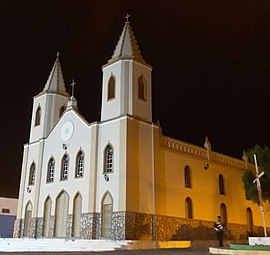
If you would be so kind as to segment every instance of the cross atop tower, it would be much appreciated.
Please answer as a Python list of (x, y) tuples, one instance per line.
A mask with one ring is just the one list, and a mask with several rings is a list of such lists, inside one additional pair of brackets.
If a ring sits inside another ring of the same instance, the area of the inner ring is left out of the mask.
[(74, 87), (76, 84), (73, 78), (71, 85), (70, 85), (72, 88), (72, 92), (71, 97), (74, 97)]
[(127, 13), (126, 17), (125, 15), (126, 22), (129, 22), (129, 17), (132, 16)]

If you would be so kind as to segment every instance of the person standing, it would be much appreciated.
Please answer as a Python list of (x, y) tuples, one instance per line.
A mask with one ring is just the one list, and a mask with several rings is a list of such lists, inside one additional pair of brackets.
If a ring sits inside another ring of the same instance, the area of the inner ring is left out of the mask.
[(221, 216), (217, 216), (217, 220), (214, 224), (213, 227), (216, 232), (217, 238), (219, 242), (219, 246), (222, 247), (223, 247), (223, 225), (221, 221)]

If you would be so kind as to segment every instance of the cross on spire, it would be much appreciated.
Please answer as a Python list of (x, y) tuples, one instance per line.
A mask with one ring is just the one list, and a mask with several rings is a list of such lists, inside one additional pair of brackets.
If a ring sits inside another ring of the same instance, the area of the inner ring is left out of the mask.
[(72, 88), (72, 92), (71, 97), (74, 97), (74, 87), (76, 84), (73, 78), (71, 85), (70, 85)]
[(125, 15), (126, 22), (129, 22), (129, 17), (132, 16), (127, 13), (126, 17)]
[(60, 53), (58, 50), (56, 55), (58, 59), (58, 56), (59, 58)]

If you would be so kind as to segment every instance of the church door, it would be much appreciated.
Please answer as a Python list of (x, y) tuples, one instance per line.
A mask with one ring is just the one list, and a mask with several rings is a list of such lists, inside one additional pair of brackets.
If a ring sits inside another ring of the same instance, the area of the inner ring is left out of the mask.
[(82, 205), (82, 198), (80, 194), (79, 193), (75, 196), (73, 206), (73, 217), (72, 232), (72, 236), (78, 238), (80, 238), (81, 219)]
[(113, 201), (110, 193), (108, 191), (102, 201), (102, 237), (106, 238), (110, 238), (111, 229), (112, 219), (113, 205)]
[(68, 194), (64, 191), (62, 191), (59, 195), (56, 200), (55, 222), (55, 231), (54, 233), (55, 237), (59, 237), (61, 238), (66, 237), (67, 227), (68, 211), (69, 199)]
[(51, 208), (52, 202), (50, 198), (51, 197), (48, 197), (45, 202), (44, 207), (43, 224), (43, 236), (45, 237), (49, 237), (50, 217), (51, 219)]
[(25, 210), (24, 225), (24, 229), (23, 236), (26, 237), (30, 237), (31, 222), (32, 214), (32, 206), (31, 202), (28, 202)]

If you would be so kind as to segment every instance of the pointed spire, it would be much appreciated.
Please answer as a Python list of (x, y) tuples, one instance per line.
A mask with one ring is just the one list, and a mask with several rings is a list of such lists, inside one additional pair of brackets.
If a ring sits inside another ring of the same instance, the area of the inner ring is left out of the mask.
[(207, 157), (209, 161), (211, 158), (211, 144), (207, 136), (205, 138), (204, 146), (207, 150)]
[(43, 92), (47, 92), (58, 93), (66, 95), (68, 95), (68, 94), (65, 87), (63, 75), (59, 57), (59, 52), (57, 52), (57, 57), (48, 79), (44, 87)]
[(205, 138), (204, 146), (206, 149), (210, 149), (211, 148), (211, 144), (207, 136)]
[(130, 59), (135, 60), (141, 63), (146, 64), (146, 63), (142, 56), (138, 45), (130, 25), (129, 19), (130, 15), (128, 13), (127, 15), (125, 24), (118, 42), (114, 52), (111, 59), (107, 62), (110, 63), (116, 61), (120, 59)]
[(242, 159), (245, 161), (249, 161), (248, 155), (247, 154), (245, 150), (243, 152)]

